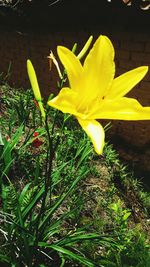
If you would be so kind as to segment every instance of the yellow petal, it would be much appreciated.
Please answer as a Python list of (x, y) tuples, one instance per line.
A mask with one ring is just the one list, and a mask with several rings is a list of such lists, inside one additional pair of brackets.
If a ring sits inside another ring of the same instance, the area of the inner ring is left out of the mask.
[(79, 123), (83, 129), (87, 134), (90, 138), (94, 146), (94, 148), (97, 154), (102, 154), (104, 146), (104, 141), (105, 135), (104, 130), (100, 123), (95, 120), (83, 120), (77, 117)]
[(114, 101), (116, 100), (106, 100), (100, 105), (96, 104), (95, 106), (89, 115), (89, 118), (94, 119), (107, 119), (126, 120), (150, 120), (150, 107), (142, 107), (142, 106), (137, 100), (132, 98), (123, 97)]
[(36, 100), (38, 101), (40, 100), (41, 102), (42, 98), (41, 100), (41, 95), (38, 83), (36, 74), (33, 66), (30, 60), (27, 60), (27, 70), (30, 81), (33, 91), (34, 95)]
[(146, 66), (142, 66), (144, 67), (139, 67), (130, 71), (127, 72), (114, 79), (111, 87), (106, 97), (108, 99), (114, 99), (119, 98), (125, 95), (139, 82), (140, 82), (147, 72), (148, 71), (148, 67)]
[(48, 101), (48, 105), (49, 105), (63, 112), (64, 113), (68, 113), (77, 116), (82, 116), (81, 114), (77, 112), (76, 107), (77, 100), (77, 96), (76, 92), (69, 88), (63, 88), (57, 96), (52, 99), (53, 100)]
[(106, 94), (113, 80), (115, 71), (114, 56), (114, 49), (110, 40), (105, 36), (101, 35), (96, 41), (93, 47), (86, 58), (84, 64), (84, 69), (85, 77), (87, 78), (87, 82), (85, 90), (85, 94), (87, 95), (87, 98), (92, 100), (98, 97), (99, 98), (103, 98)]
[(93, 36), (90, 36), (89, 38), (80, 52), (77, 56), (77, 57), (80, 61), (83, 56), (84, 56), (88, 49), (93, 39)]
[(83, 88), (82, 87), (81, 83), (82, 85), (83, 72), (83, 68), (79, 60), (73, 53), (73, 52), (66, 48), (62, 46), (58, 46), (57, 49), (58, 54), (61, 61), (64, 66), (65, 70), (67, 71), (67, 75), (69, 80), (70, 86), (73, 90), (79, 91)]

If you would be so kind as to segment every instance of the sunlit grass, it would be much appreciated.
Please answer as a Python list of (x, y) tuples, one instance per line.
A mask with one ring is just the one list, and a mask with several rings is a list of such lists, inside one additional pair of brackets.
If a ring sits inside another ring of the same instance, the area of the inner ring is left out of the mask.
[[(51, 122), (56, 119), (54, 141), (57, 146), (57, 151), (53, 162), (51, 192), (45, 197), (45, 210), (40, 217), (44, 192), (45, 174), (45, 167), (47, 160), (47, 135), (42, 123), (39, 111), (32, 100), (33, 96), (31, 90), (13, 89), (6, 85), (0, 87), (1, 95), (1, 120), (0, 129), (2, 142), (0, 146), (1, 154), (0, 165), (1, 187), (1, 204), (0, 219), (2, 223), (0, 229), (1, 238), (0, 261), (8, 266), (53, 266), (55, 260), (56, 266), (133, 266), (148, 267), (150, 259), (149, 255), (148, 234), (150, 229), (148, 216), (149, 206), (149, 193), (144, 191), (142, 183), (134, 177), (133, 172), (129, 171), (127, 166), (120, 162), (119, 157), (112, 144), (107, 143), (102, 156), (98, 156), (94, 153), (89, 140), (73, 118), (67, 120), (62, 134), (61, 130), (63, 116), (61, 112), (56, 112), (51, 109), (47, 111), (49, 115), (49, 129), (52, 130)], [(34, 133), (39, 132), (37, 137), (41, 142), (36, 148)]]

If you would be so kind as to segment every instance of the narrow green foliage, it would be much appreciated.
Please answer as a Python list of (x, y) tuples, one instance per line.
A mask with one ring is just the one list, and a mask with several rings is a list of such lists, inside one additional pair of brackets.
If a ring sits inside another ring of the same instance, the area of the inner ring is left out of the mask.
[(0, 157), (0, 164), (2, 172), (2, 174), (0, 176), (0, 180), (1, 180), (3, 176), (8, 174), (11, 166), (14, 160), (13, 155), (12, 157), (12, 152), (13, 150), (17, 145), (22, 134), (23, 129), (23, 125), (21, 125), (11, 138), (12, 139), (8, 140), (4, 138), (4, 144), (2, 153)]
[[(63, 267), (68, 266), (111, 267), (149, 267), (150, 260), (147, 234), (141, 231), (142, 226), (146, 223), (149, 206), (149, 194), (144, 191), (141, 182), (135, 179), (125, 166), (121, 163), (116, 152), (111, 145), (106, 144), (103, 155), (99, 157), (95, 155), (88, 137), (78, 127), (74, 118), (45, 106), (46, 117), (42, 121), (38, 110), (33, 101), (33, 94), (29, 89), (25, 92), (18, 90), (13, 93), (8, 86), (2, 86), (2, 93), (4, 105), (0, 128), (0, 172), (1, 182), (0, 201), (1, 205), (0, 214), (1, 225), (0, 230), (0, 265), (15, 267), (25, 266), (30, 267), (43, 267), (52, 266)], [(142, 212), (144, 223), (139, 222), (136, 226), (134, 219), (134, 199), (139, 211), (138, 216)], [(59, 90), (63, 85), (66, 79), (66, 72), (64, 71), (62, 79), (59, 83)], [(75, 45), (72, 50), (77, 50)]]

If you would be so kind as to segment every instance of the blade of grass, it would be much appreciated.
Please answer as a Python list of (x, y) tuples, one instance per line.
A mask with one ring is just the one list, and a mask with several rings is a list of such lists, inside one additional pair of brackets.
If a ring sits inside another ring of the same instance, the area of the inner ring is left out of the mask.
[(22, 212), (22, 215), (24, 219), (26, 218), (34, 207), (41, 198), (44, 192), (44, 186), (42, 186), (38, 193), (36, 192), (33, 197), (33, 198), (30, 203), (26, 206)]
[(13, 136), (11, 138), (9, 142), (8, 141), (4, 148), (4, 150), (0, 158), (0, 160), (3, 158), (5, 158), (6, 154), (11, 152), (14, 147), (18, 142), (20, 137), (22, 134), (23, 129), (23, 125), (21, 125), (17, 130)]
[[(82, 178), (82, 174), (81, 176), (78, 176), (72, 184), (66, 193), (63, 194), (61, 198), (60, 196), (60, 200), (59, 198), (58, 201), (54, 204), (55, 205), (51, 207), (49, 211), (47, 211), (47, 214), (39, 226), (39, 230), (43, 227), (44, 227), (47, 222), (52, 215), (56, 210), (62, 203), (66, 198), (74, 189), (76, 185), (80, 180)], [(84, 173), (85, 176), (87, 172), (88, 174), (88, 170), (86, 173)]]
[(59, 246), (52, 244), (54, 245), (50, 245), (44, 242), (40, 242), (37, 244), (41, 247), (45, 247), (50, 248), (57, 251), (57, 252), (61, 253), (65, 255), (71, 259), (72, 259), (81, 263), (85, 265), (86, 266), (91, 267), (95, 267), (95, 264), (91, 262), (91, 261), (86, 258), (84, 258), (84, 257), (77, 254), (65, 248), (63, 248)]
[(28, 190), (31, 184), (31, 182), (27, 184), (26, 184), (21, 193), (20, 192), (19, 201), (20, 205), (21, 204), (23, 200), (25, 195), (26, 195), (26, 193)]

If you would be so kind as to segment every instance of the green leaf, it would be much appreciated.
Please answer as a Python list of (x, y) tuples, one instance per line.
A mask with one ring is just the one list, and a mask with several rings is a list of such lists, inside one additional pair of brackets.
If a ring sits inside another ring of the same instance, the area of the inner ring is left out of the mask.
[(39, 192), (34, 194), (33, 198), (29, 204), (23, 209), (22, 213), (22, 217), (25, 218), (27, 217), (37, 203), (41, 198), (44, 192), (44, 185), (39, 191)]
[(45, 227), (44, 238), (43, 236), (44, 241), (48, 240), (48, 238), (54, 234), (59, 232), (60, 231), (60, 227), (62, 223), (64, 220), (65, 219), (67, 218), (78, 209), (76, 208), (73, 209), (61, 215), (57, 220), (55, 218), (54, 222), (52, 221), (51, 220), (51, 225), (46, 228)]
[(131, 214), (131, 212), (126, 212), (123, 216), (122, 220), (125, 221), (126, 221)]
[(64, 239), (57, 242), (58, 245), (63, 245), (67, 246), (73, 243), (82, 242), (80, 241), (89, 240), (97, 240), (99, 244), (107, 246), (114, 246), (116, 245), (113, 239), (113, 238), (105, 236), (99, 235), (95, 233), (88, 233), (88, 234), (81, 232), (78, 232), (74, 233), (75, 234), (68, 236), (70, 237), (65, 237)]
[[(0, 263), (5, 263), (4, 262), (10, 263), (11, 261), (11, 259), (7, 256), (3, 254), (0, 253)], [(1, 264), (0, 265), (3, 266)]]
[(110, 205), (110, 208), (116, 212), (118, 211), (118, 204), (116, 203), (114, 203)]
[(32, 183), (29, 183), (26, 185), (25, 186), (20, 194), (19, 199), (19, 203), (21, 204), (23, 200), (25, 195), (26, 195), (26, 193), (28, 190), (31, 184)]
[(22, 135), (23, 127), (24, 127), (22, 124), (11, 138), (9, 142), (5, 142), (4, 145), (4, 147), (5, 145), (4, 150), (2, 154), (0, 159), (4, 158), (6, 154), (11, 152), (14, 147), (18, 142), (21, 135)]
[(7, 175), (8, 172), (11, 165), (14, 160), (13, 158), (11, 161), (7, 163), (4, 169), (4, 171), (3, 169), (0, 177), (0, 181), (2, 179), (3, 175)]
[(11, 138), (10, 141), (6, 141), (8, 140), (4, 139), (4, 148), (1, 156), (0, 159), (1, 160), (3, 159), (5, 164), (4, 167), (5, 168), (2, 173), (1, 178), (3, 175), (4, 174), (8, 175), (7, 174), (10, 168), (12, 163), (14, 160), (11, 155), (11, 152), (15, 146), (18, 142), (20, 137), (22, 134), (23, 129), (23, 125), (22, 124)]
[(4, 145), (4, 141), (3, 143), (1, 132), (0, 133), (0, 145), (4, 146), (2, 145)]
[[(62, 195), (54, 205), (55, 206), (53, 206), (47, 211), (47, 215), (44, 218), (39, 227), (40, 230), (43, 227), (45, 227), (45, 225), (49, 219), (56, 210), (62, 203), (66, 198), (74, 189), (76, 185), (80, 180), (82, 177), (83, 176), (78, 176), (71, 185), (67, 192)], [(85, 176), (85, 173), (84, 174)]]
[(41, 247), (45, 247), (50, 248), (57, 251), (58, 252), (63, 254), (70, 258), (83, 264), (86, 266), (91, 267), (95, 267), (95, 264), (93, 263), (88, 259), (73, 252), (65, 248), (63, 248), (59, 246), (52, 244), (54, 245), (50, 245), (44, 242), (40, 242), (37, 244)]
[(91, 146), (89, 142), (85, 147), (85, 143), (84, 146), (84, 148), (82, 152), (82, 156), (81, 154), (80, 159), (78, 162), (77, 167), (78, 169), (79, 167), (82, 163), (88, 156), (92, 151), (93, 149), (92, 150)]
[[(103, 266), (116, 267), (116, 263), (114, 263), (106, 259), (107, 260), (100, 260), (100, 264), (103, 264), (99, 266), (105, 267)], [(117, 264), (117, 266), (118, 266), (118, 265)]]

